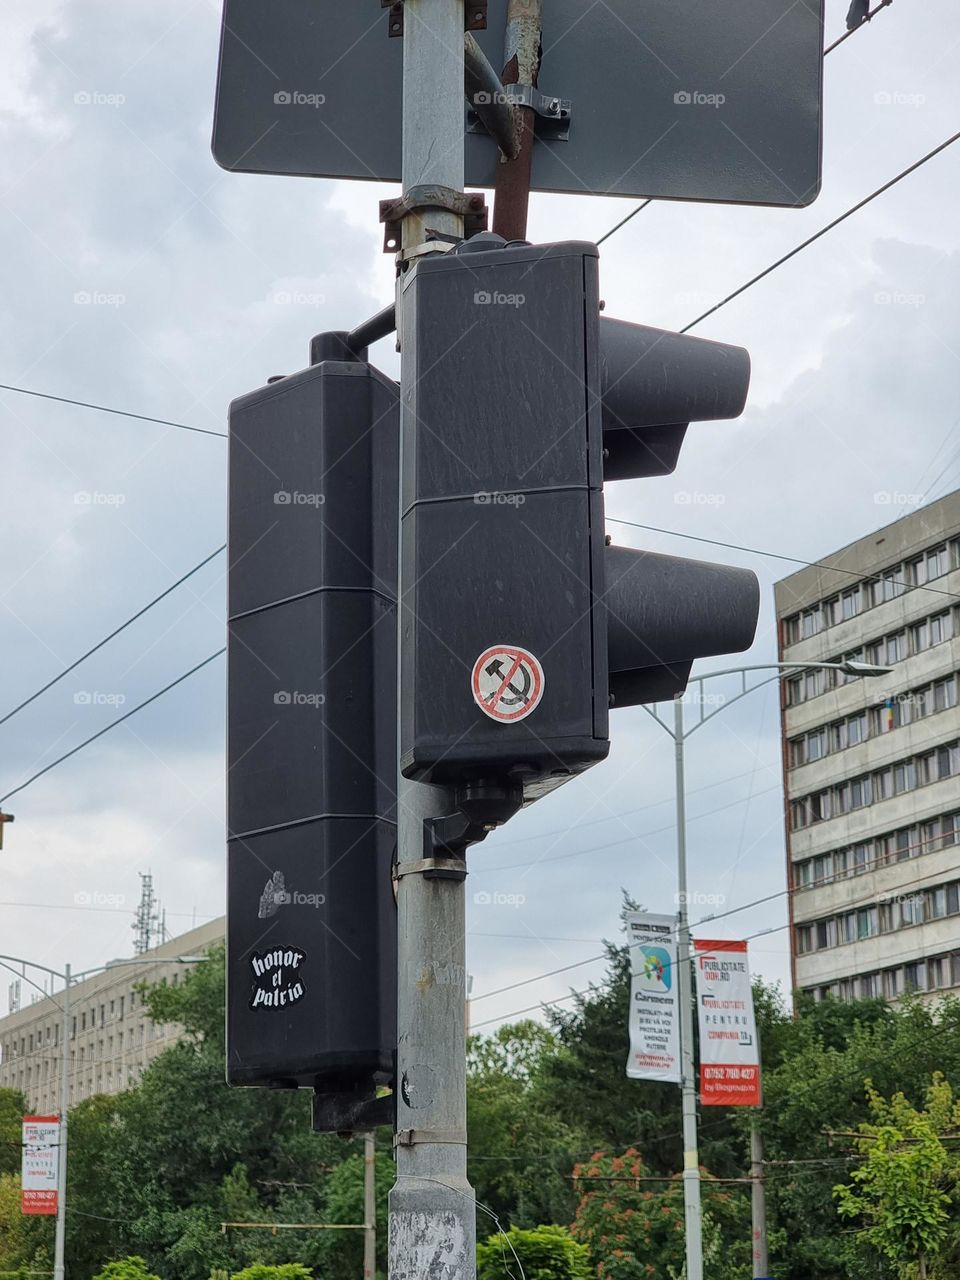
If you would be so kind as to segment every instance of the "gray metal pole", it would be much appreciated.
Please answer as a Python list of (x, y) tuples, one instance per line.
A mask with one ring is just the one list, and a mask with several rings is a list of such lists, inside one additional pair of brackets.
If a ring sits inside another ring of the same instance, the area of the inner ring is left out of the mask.
[(54, 1280), (65, 1280), (65, 1237), (67, 1182), (67, 1146), (68, 1114), (70, 1098), (69, 1086), (70, 1066), (70, 1003), (71, 967), (68, 963), (64, 967), (64, 988), (62, 1002), (59, 1146), (57, 1169), (57, 1208), (55, 1230)]
[[(398, 1015), (397, 1180), (389, 1194), (389, 1280), (476, 1280), (474, 1193), (466, 1177), (465, 950), (465, 889), (461, 879), (427, 879), (412, 866), (423, 859), (424, 821), (450, 813), (455, 807), (447, 791), (400, 779), (398, 787), (398, 861), (412, 868), (398, 882)], [(404, 7), (403, 190), (432, 184), (463, 192), (464, 0), (406, 0)], [(398, 318), (401, 353), (404, 349), (404, 317), (412, 291), (402, 288), (416, 269), (416, 252), (425, 246), (424, 216), (414, 215), (403, 220), (402, 254), (414, 262), (398, 280)], [(408, 428), (409, 391), (417, 370), (404, 354), (401, 369), (401, 439)], [(430, 209), (430, 227), (443, 234), (463, 235), (462, 217), (449, 211)], [(398, 608), (402, 630), (405, 589), (401, 567)]]
[(769, 1268), (762, 1135), (759, 1125), (759, 1116), (753, 1115), (751, 1127), (752, 1226), (753, 1248), (753, 1275), (756, 1280), (766, 1280), (769, 1276)]
[(376, 1268), (376, 1213), (375, 1190), (375, 1134), (371, 1131), (364, 1134), (364, 1245), (363, 1272), (364, 1280), (374, 1280)]
[(691, 949), (689, 928), (686, 841), (684, 756), (685, 741), (682, 697), (674, 699), (674, 719), (678, 869), (678, 997), (680, 1004), (681, 1063), (682, 1081), (683, 1182), (686, 1254), (686, 1280), (703, 1280), (701, 1193), (697, 1126), (691, 967)]

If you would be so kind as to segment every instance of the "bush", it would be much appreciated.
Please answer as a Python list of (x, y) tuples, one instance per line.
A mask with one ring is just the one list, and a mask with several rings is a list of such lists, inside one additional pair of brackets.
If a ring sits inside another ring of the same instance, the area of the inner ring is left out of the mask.
[(509, 1232), (492, 1235), (477, 1246), (478, 1280), (520, 1280), (520, 1268), (517, 1264), (518, 1259), (526, 1280), (590, 1280), (589, 1251), (585, 1246), (577, 1243), (563, 1226), (542, 1225), (529, 1230), (512, 1227)]
[(130, 1255), (123, 1259), (107, 1262), (92, 1280), (161, 1280), (154, 1275), (149, 1271), (146, 1261), (138, 1255)]

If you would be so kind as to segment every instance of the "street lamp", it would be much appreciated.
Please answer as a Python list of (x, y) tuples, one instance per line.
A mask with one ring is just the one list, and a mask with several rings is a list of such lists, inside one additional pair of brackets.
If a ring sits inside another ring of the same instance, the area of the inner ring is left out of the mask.
[[(692, 989), (687, 869), (684, 758), (685, 743), (691, 735), (723, 710), (759, 688), (779, 679), (784, 670), (833, 669), (858, 678), (892, 675), (892, 668), (853, 660), (839, 662), (796, 662), (753, 665), (710, 672), (690, 680), (688, 686), (698, 685), (699, 719), (690, 728), (685, 727), (683, 709), (685, 693), (674, 698), (673, 728), (660, 717), (655, 707), (644, 706), (644, 710), (674, 739), (675, 748), (678, 905), (678, 997), (680, 1009), (682, 1117), (684, 1158), (683, 1178), (687, 1273), (689, 1280), (703, 1280), (701, 1197), (696, 1105), (696, 1084), (694, 1071)], [(765, 1277), (768, 1273), (762, 1185), (755, 1181), (754, 1205), (755, 1277)], [(703, 684), (708, 680), (733, 675), (741, 676), (741, 691), (704, 714)], [(750, 685), (750, 673), (770, 670), (775, 673)]]
[(65, 1280), (65, 1247), (67, 1164), (67, 1135), (69, 1100), (70, 1040), (70, 993), (71, 985), (95, 974), (120, 967), (142, 965), (200, 963), (205, 956), (155, 957), (139, 957), (123, 961), (115, 961), (73, 974), (70, 965), (66, 963), (62, 973), (47, 966), (20, 957), (0, 955), (0, 966), (16, 974), (10, 963), (37, 969), (64, 983), (62, 999), (58, 1002), (23, 972), (21, 976), (34, 988), (60, 1008), (62, 1016), (60, 1088), (60, 1116), (57, 1173), (57, 1207), (55, 1233), (54, 1280)]

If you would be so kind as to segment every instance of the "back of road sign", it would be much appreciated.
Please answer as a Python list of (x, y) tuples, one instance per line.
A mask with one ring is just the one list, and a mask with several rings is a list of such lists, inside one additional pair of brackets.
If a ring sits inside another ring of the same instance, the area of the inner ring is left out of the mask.
[[(532, 185), (534, 190), (803, 207), (819, 194), (821, 153), (822, 0), (547, 0), (544, 6), (541, 92), (571, 101), (571, 125), (568, 140), (539, 139), (534, 153)], [(213, 143), (215, 159), (226, 169), (247, 172), (390, 181), (401, 180), (402, 39), (388, 37), (388, 15), (375, 0), (225, 0)], [(466, 185), (492, 187), (497, 167), (497, 145), (483, 133), (466, 133)], [(493, 66), (501, 66), (507, 0), (489, 0), (487, 30), (475, 33)]]

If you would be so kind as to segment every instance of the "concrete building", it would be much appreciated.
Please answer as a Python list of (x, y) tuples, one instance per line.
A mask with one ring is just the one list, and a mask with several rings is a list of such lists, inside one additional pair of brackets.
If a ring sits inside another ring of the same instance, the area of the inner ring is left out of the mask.
[(960, 604), (960, 492), (955, 492), (826, 557), (831, 569), (810, 566), (775, 584), (780, 658), (785, 662), (856, 660), (893, 668), (890, 677), (862, 679), (813, 668), (783, 681), (782, 732), (794, 987), (821, 998), (828, 993), (844, 999), (882, 996), (893, 1000), (910, 990), (935, 993), (960, 986)]
[[(147, 1016), (136, 986), (163, 980), (177, 984), (190, 966), (162, 963), (178, 956), (197, 955), (224, 938), (224, 921), (221, 917), (145, 953), (136, 964), (114, 961), (103, 972), (71, 985), (70, 1104), (97, 1094), (115, 1094), (136, 1083), (151, 1060), (177, 1040), (183, 1030), (177, 1024), (155, 1026)], [(61, 1043), (61, 988), (50, 997), (41, 998), (0, 1020), (0, 1086), (23, 1090), (32, 1109), (39, 1114), (57, 1113), (60, 1105)]]

